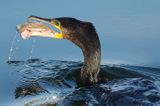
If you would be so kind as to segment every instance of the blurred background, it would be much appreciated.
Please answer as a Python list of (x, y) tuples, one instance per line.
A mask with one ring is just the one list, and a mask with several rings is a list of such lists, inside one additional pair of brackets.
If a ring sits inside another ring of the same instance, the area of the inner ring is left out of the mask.
[(66, 60), (83, 61), (82, 53), (80, 49), (72, 43), (66, 40), (59, 40), (48, 38), (33, 38), (26, 40), (22, 40), (20, 36), (16, 32), (16, 25), (26, 22), (27, 17), (31, 15), (36, 15), (42, 17), (48, 18), (65, 17), (73, 17), (85, 21), (89, 21), (93, 23), (99, 35), (101, 41), (102, 51), (102, 64), (127, 64), (147, 66), (154, 67), (160, 67), (160, 30), (159, 32), (160, 24), (160, 1), (158, 0), (150, 1), (152, 0), (103, 0), (99, 1), (95, 0), (81, 0), (77, 1), (73, 0), (47, 0), (43, 1), (37, 0), (26, 0), (28, 1), (16, 0), (13, 1), (9, 0), (0, 1), (0, 33), (1, 37), (0, 40), (1, 46), (0, 55), (1, 67), (3, 67), (8, 58), (9, 53), (14, 36), (16, 36), (13, 46), (13, 50), (11, 54), (10, 53), (11, 60), (26, 60), (31, 57), (32, 58), (38, 58), (48, 60)]

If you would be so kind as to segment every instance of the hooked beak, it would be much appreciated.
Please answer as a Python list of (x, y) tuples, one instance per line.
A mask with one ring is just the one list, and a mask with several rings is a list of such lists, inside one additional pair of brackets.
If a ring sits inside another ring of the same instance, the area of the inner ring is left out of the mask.
[[(43, 18), (35, 16), (32, 16), (28, 17), (28, 23), (26, 24), (21, 25), (17, 25), (17, 29), (19, 33), (20, 32), (22, 36), (22, 38), (27, 38), (33, 36), (37, 36), (50, 37), (58, 39), (63, 39), (63, 35), (61, 29), (60, 22), (58, 20), (50, 19)], [(53, 29), (49, 27), (45, 24), (48, 24), (55, 28), (56, 29)]]
[(50, 24), (51, 23), (51, 19), (42, 18), (37, 16), (29, 16), (28, 18), (28, 22), (36, 20), (35, 21), (41, 22), (48, 23)]

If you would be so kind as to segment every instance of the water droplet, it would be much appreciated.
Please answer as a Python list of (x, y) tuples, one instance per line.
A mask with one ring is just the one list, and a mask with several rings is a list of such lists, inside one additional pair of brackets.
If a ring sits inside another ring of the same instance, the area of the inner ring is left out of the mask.
[(13, 50), (13, 48), (11, 48), (10, 51), (11, 53)]
[(16, 34), (15, 33), (11, 42), (11, 45), (8, 57), (9, 61), (10, 60), (12, 56), (13, 48), (14, 45), (17, 37), (17, 31)]
[(8, 57), (8, 60), (11, 60), (11, 57)]
[(33, 54), (34, 49), (36, 40), (34, 39), (33, 39), (31, 48), (30, 53), (29, 59), (31, 59)]
[(20, 42), (19, 38), (18, 40), (17, 38), (17, 42)]

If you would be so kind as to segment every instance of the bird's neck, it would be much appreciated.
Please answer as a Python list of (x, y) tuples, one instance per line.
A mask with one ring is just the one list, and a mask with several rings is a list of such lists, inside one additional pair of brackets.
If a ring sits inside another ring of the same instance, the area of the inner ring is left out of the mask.
[(100, 49), (100, 45), (98, 44), (97, 48), (93, 47), (95, 48), (91, 48), (83, 51), (84, 57), (84, 63), (82, 69), (81, 67), (81, 71), (80, 76), (82, 85), (90, 85), (96, 83), (98, 81), (97, 77), (99, 73), (100, 69), (101, 53)]
[(76, 36), (72, 36), (66, 35), (65, 38), (71, 41), (81, 48), (82, 51), (84, 56), (84, 63), (82, 69), (81, 67), (80, 76), (80, 86), (87, 86), (95, 83), (98, 82), (98, 77), (97, 79), (100, 69), (101, 53), (101, 47), (98, 35), (94, 27), (91, 23), (84, 23), (84, 21), (82, 26), (77, 28), (78, 32), (73, 32), (73, 34), (71, 34)]

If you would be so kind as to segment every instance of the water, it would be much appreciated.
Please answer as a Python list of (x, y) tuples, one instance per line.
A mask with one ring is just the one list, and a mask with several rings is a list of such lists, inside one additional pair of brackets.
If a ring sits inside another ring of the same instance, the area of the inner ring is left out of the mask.
[(7, 72), (8, 74), (12, 74), (12, 78), (8, 78), (8, 80), (12, 80), (9, 86), (11, 87), (8, 90), (12, 92), (7, 100), (8, 105), (11, 106), (53, 106), (57, 105), (60, 106), (120, 106), (160, 106), (160, 69), (156, 68), (138, 66), (122, 65), (101, 65), (101, 70), (104, 76), (108, 78), (105, 82), (86, 87), (77, 87), (77, 83), (76, 80), (79, 76), (79, 72), (83, 62), (68, 61), (50, 60), (30, 59), (26, 61), (8, 61), (8, 66), (9, 68)]
[[(17, 33), (16, 31), (11, 42), (11, 44), (8, 57), (8, 61), (13, 60), (17, 58), (16, 53), (19, 53), (17, 54), (21, 53), (21, 50), (22, 52), (24, 48), (20, 45), (23, 45), (22, 41), (22, 37), (21, 39), (20, 36), (18, 38), (19, 33), (18, 35), (18, 31)], [(29, 52), (28, 55), (27, 59), (28, 57), (28, 59), (32, 59), (35, 46), (36, 42), (36, 39), (32, 39), (31, 41), (31, 45), (29, 46), (32, 46), (28, 48), (30, 49), (26, 52)]]
[(33, 59), (33, 53), (35, 48), (36, 40), (32, 38), (29, 51), (28, 60), (24, 61), (18, 60), (16, 61), (13, 54), (21, 51), (21, 40), (17, 36), (17, 32), (13, 37), (7, 63), (5, 63), (6, 70), (5, 75), (9, 76), (2, 79), (7, 81), (7, 83), (2, 83), (3, 86), (1, 91), (9, 92), (1, 94), (5, 96), (0, 100), (3, 100), (2, 105), (7, 106), (160, 106), (160, 69), (158, 68), (146, 67), (129, 65), (121, 64), (122, 65), (115, 64), (101, 65), (101, 73), (106, 80), (102, 83), (98, 83), (94, 85), (86, 87), (79, 87), (78, 84), (79, 73), (83, 63), (81, 62), (71, 61), (49, 60)]
[(52, 60), (48, 60), (34, 59), (33, 53), (35, 48), (36, 40), (34, 39), (31, 40), (30, 48), (27, 56), (28, 60), (24, 61), (20, 60), (16, 60), (14, 56), (14, 52), (18, 51), (20, 52), (23, 48), (20, 47), (21, 41), (17, 36), (17, 32), (13, 37), (7, 63), (3, 64), (6, 70), (2, 75), (7, 75), (4, 77), (2, 76), (2, 88), (0, 89), (1, 95), (2, 93), (1, 100), (2, 100), (1, 105), (8, 106), (160, 106), (160, 68), (157, 68), (138, 66), (122, 64), (107, 64), (101, 65), (101, 73), (106, 80), (100, 83), (91, 86), (83, 87), (79, 87), (78, 81), (81, 67), (82, 67), (83, 62), (70, 61)]
[(33, 38), (32, 46), (31, 47), (29, 59), (32, 59), (32, 55), (34, 50), (36, 40), (34, 39)]
[[(31, 2), (19, 0), (0, 0), (0, 14), (1, 12), (0, 20), (1, 24), (0, 29), (1, 42), (0, 49), (0, 106), (18, 106), (29, 105), (33, 106), (42, 104), (46, 105), (51, 104), (53, 106), (56, 104), (61, 106), (74, 105), (90, 105), (129, 106), (159, 106), (160, 84), (159, 80), (160, 72), (160, 41), (160, 30), (159, 32), (160, 24), (160, 12), (159, 0), (150, 1), (142, 0), (129, 0), (119, 1), (121, 0), (114, 1), (104, 0), (100, 2), (91, 0), (67, 1), (61, 1), (59, 0), (55, 1), (51, 0), (47, 1), (33, 1)], [(81, 20), (92, 22), (96, 29), (100, 39), (102, 48), (102, 60), (105, 64), (100, 67), (109, 80), (103, 83), (94, 85), (93, 86), (81, 88), (77, 87), (76, 78), (78, 78), (77, 74), (82, 64), (81, 62), (75, 62), (83, 60), (81, 50), (70, 42), (65, 40), (59, 40), (44, 38), (36, 38), (35, 44), (32, 38), (26, 41), (22, 41), (14, 34), (16, 25), (26, 22), (26, 18), (31, 15), (35, 15), (46, 18), (66, 17), (67, 16), (74, 17)], [(14, 35), (15, 36), (15, 40), (12, 40)], [(56, 61), (59, 60), (68, 60), (66, 61)], [(35, 58), (41, 58), (39, 59), (33, 59)], [(8, 59), (10, 62), (6, 62)], [(77, 60), (75, 61), (69, 61), (71, 60)], [(12, 41), (15, 43), (11, 44)]]
[(11, 60), (12, 53), (14, 49), (13, 48), (16, 40), (16, 38), (18, 43), (19, 39), (18, 41), (17, 36), (18, 38), (17, 33), (18, 33), (17, 31), (15, 35), (14, 33), (14, 36), (11, 42), (11, 47), (9, 51), (8, 60)]

